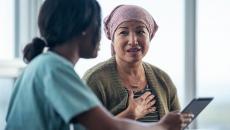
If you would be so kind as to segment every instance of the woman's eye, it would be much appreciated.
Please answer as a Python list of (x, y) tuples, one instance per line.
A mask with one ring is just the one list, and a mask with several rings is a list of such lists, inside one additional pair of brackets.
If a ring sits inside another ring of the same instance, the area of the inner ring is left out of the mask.
[(136, 33), (140, 34), (145, 34), (145, 31), (141, 30)]
[(123, 35), (128, 35), (128, 32), (126, 31), (121, 31), (120, 34)]

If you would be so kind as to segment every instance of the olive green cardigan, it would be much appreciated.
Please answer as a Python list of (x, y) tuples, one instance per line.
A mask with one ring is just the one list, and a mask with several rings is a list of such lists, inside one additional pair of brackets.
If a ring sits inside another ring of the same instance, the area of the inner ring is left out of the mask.
[[(113, 57), (108, 60), (104, 62), (98, 64), (87, 71), (83, 77), (83, 81), (84, 79), (86, 83), (90, 87), (97, 96), (102, 103), (111, 113), (115, 115), (125, 110), (128, 104), (128, 93), (125, 88), (118, 74), (118, 72), (116, 68), (116, 62), (115, 57)], [(178, 99), (176, 89), (174, 85), (167, 74), (161, 70), (156, 67), (145, 62), (143, 62), (143, 65), (146, 75), (149, 86), (156, 91), (158, 99), (158, 102), (159, 106), (157, 106), (159, 111), (160, 117), (160, 118), (168, 112), (170, 111), (179, 110), (180, 108)]]

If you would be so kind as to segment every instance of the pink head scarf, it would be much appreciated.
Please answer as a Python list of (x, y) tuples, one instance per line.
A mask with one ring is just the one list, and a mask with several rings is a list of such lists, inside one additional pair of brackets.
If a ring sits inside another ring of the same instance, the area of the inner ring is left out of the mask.
[(109, 40), (113, 40), (114, 33), (119, 25), (124, 22), (129, 21), (139, 21), (145, 24), (148, 31), (150, 35), (150, 40), (153, 38), (158, 28), (158, 26), (152, 16), (144, 9), (138, 6), (134, 5), (120, 5), (116, 7), (115, 7), (111, 13), (104, 19), (104, 30), (106, 35)]

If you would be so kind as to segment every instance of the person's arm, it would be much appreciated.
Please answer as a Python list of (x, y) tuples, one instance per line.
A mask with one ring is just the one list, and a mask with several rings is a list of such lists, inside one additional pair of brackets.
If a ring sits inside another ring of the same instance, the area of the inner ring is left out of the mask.
[(191, 115), (183, 114), (179, 114), (175, 112), (171, 112), (162, 118), (159, 122), (154, 124), (150, 123), (147, 124), (141, 123), (127, 119), (118, 118), (114, 117), (102, 107), (96, 107), (92, 109), (79, 115), (72, 120), (74, 122), (79, 122), (89, 130), (179, 130), (183, 127), (183, 122), (185, 124), (191, 121)]

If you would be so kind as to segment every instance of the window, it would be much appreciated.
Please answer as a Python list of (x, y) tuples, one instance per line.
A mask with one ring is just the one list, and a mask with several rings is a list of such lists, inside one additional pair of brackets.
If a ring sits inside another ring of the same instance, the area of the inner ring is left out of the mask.
[(10, 0), (4, 1), (6, 0), (0, 0), (0, 22), (1, 20), (0, 29), (0, 36), (1, 34), (0, 43), (0, 98), (0, 129), (4, 129), (5, 125), (5, 119), (10, 96), (12, 92), (13, 88), (13, 83), (16, 77), (20, 72), (24, 65), (21, 60), (17, 60), (14, 58), (18, 58), (22, 55), (21, 51), (25, 43), (29, 42), (33, 36), (37, 33), (36, 29), (37, 27), (36, 20), (37, 14), (37, 10), (42, 0), (31, 1), (31, 0), (26, 1)]
[(230, 54), (230, 41), (229, 37), (230, 31), (230, 19), (229, 14), (230, 8), (230, 1), (226, 0), (203, 0), (197, 1), (198, 7), (197, 14), (198, 18), (197, 25), (198, 25), (197, 32), (197, 78), (197, 84), (198, 96), (213, 96), (214, 99), (205, 111), (199, 116), (198, 121), (198, 126), (201, 128), (209, 128), (221, 130), (230, 129), (230, 119), (229, 115), (230, 111), (230, 79), (229, 81), (230, 73), (230, 62), (229, 58)]
[[(2, 63), (1, 62), (2, 60), (6, 60), (13, 59), (14, 57), (14, 0), (10, 0), (4, 1), (6, 0), (0, 0), (0, 22), (1, 20), (0, 29), (0, 33), (1, 37), (0, 42), (0, 68)], [(3, 78), (1, 76), (1, 67), (0, 70), (0, 113), (0, 129), (4, 129), (5, 123), (5, 118), (8, 104), (10, 96), (12, 89), (12, 80)]]
[(10, 0), (4, 1), (6, 0), (0, 0), (0, 22), (1, 20), (0, 29), (0, 33), (1, 37), (0, 44), (0, 59), (13, 59), (14, 55), (14, 0)]

